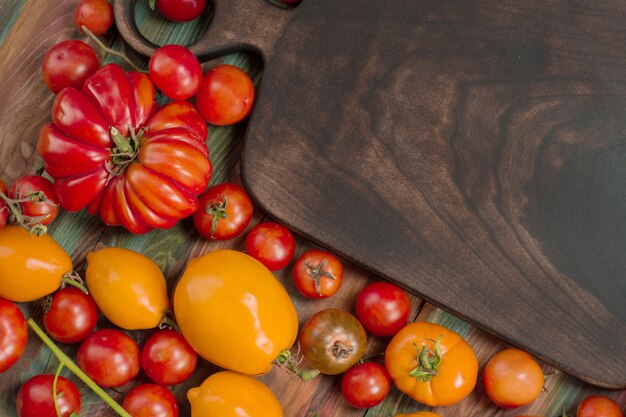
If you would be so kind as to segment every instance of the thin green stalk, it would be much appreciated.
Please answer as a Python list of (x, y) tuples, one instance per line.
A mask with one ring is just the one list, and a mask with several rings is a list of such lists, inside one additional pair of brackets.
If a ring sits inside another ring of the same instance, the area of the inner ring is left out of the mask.
[(95, 35), (84, 25), (80, 28), (89, 38), (97, 44), (99, 48), (109, 54), (117, 56), (121, 58), (132, 67), (135, 71), (142, 72), (146, 73), (146, 71), (140, 68), (123, 53), (115, 50), (108, 47)]
[(133, 417), (125, 410), (86, 374), (62, 351), (56, 345), (35, 322), (32, 318), (29, 318), (27, 322), (29, 326), (34, 332), (51, 351), (56, 356), (60, 363), (71, 371), (97, 395), (110, 407), (118, 414), (123, 417)]
[(63, 364), (59, 362), (59, 365), (53, 379), (53, 400), (54, 406), (57, 416), (58, 417), (62, 417), (58, 403), (58, 399), (57, 388), (58, 379), (63, 368)]

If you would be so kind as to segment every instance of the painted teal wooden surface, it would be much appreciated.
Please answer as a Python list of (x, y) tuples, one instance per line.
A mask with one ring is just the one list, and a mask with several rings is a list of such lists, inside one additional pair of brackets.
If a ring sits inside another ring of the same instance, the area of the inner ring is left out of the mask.
[[(40, 60), (47, 49), (60, 39), (82, 37), (72, 26), (71, 17), (76, 1), (22, 0), (6, 0), (0, 4), (0, 84), (5, 92), (5, 100), (0, 105), (0, 177), (7, 183), (24, 173), (33, 172), (40, 162), (34, 152), (39, 126), (48, 119), (53, 97), (42, 84), (39, 73)], [(132, 235), (117, 228), (105, 227), (99, 220), (83, 212), (63, 213), (50, 228), (50, 233), (71, 255), (77, 270), (83, 272), (86, 252), (102, 246), (119, 246), (135, 250), (152, 258), (163, 270), (171, 290), (188, 259), (211, 250), (227, 247), (243, 250), (243, 236), (229, 242), (210, 242), (200, 238), (188, 218), (169, 230), (158, 230), (145, 235)], [(343, 401), (339, 389), (340, 377), (323, 377), (304, 383), (283, 369), (277, 368), (260, 378), (276, 393), (284, 408), (286, 416), (348, 417), (352, 416), (389, 417), (400, 411), (406, 412), (427, 409), (394, 389), (384, 403), (369, 410), (354, 410)], [(443, 417), (464, 416), (513, 416), (524, 413), (555, 417), (565, 408), (572, 415), (578, 402), (588, 394), (602, 392), (615, 398), (623, 407), (626, 403), (626, 391), (606, 392), (591, 388), (562, 373), (558, 373), (547, 380), (546, 390), (534, 404), (517, 411), (501, 410), (489, 403), (480, 382), (472, 395), (456, 406), (436, 409)], [(30, 340), (23, 358), (10, 370), (0, 375), (0, 416), (15, 417), (15, 396), (19, 387), (28, 377), (42, 372), (53, 373), (57, 366), (56, 358), (30, 333)], [(343, 287), (336, 296), (325, 300), (308, 300), (298, 295), (291, 280), (291, 266), (276, 273), (291, 295), (302, 323), (315, 312), (327, 307), (341, 307), (351, 310), (358, 291), (369, 282), (378, 279), (357, 267), (345, 262), (346, 274)], [(210, 127), (208, 144), (214, 169), (212, 184), (228, 181), (239, 181), (239, 160), (246, 127), (245, 123), (230, 127)], [(492, 354), (504, 347), (503, 343), (447, 313), (412, 297), (414, 317), (443, 324), (465, 336), (475, 349), (482, 367)], [(205, 25), (202, 21), (181, 25), (167, 22), (149, 10), (143, 1), (137, 9), (137, 20), (142, 32), (150, 39), (158, 43), (189, 43)], [(81, 415), (98, 417), (114, 415), (101, 401), (68, 372), (62, 374), (75, 381), (83, 396), (84, 406)], [(172, 388), (180, 403), (182, 416), (189, 416), (189, 406), (184, 394), (189, 387), (197, 385), (217, 368), (202, 361), (196, 374), (187, 382)], [(262, 66), (259, 58), (237, 53), (206, 64), (205, 69), (219, 62), (226, 62), (239, 66), (250, 73), (258, 85), (262, 74)], [(19, 306), (26, 314), (41, 322), (41, 310), (37, 302)], [(119, 401), (131, 387), (146, 380), (141, 374), (138, 379), (124, 387), (107, 391)], [(370, 337), (368, 353), (383, 352), (386, 343), (385, 339)], [(115, 49), (123, 50), (123, 43), (114, 34), (104, 37)], [(313, 246), (312, 242), (298, 238), (297, 254)], [(128, 50), (136, 63), (146, 68), (146, 61)], [(148, 332), (131, 332), (140, 343), (147, 336)], [(64, 351), (72, 356), (77, 346), (63, 346)], [(253, 220), (254, 225), (265, 217), (258, 211)], [(115, 57), (108, 57), (105, 62), (120, 62)], [(103, 318), (99, 326), (109, 326)]]

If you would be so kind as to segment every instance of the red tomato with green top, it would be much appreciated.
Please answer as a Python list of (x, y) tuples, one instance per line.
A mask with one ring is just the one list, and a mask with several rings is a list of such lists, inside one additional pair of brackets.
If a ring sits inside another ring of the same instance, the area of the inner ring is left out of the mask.
[(201, 235), (208, 239), (222, 240), (226, 240), (234, 238), (240, 235), (250, 223), (253, 213), (253, 204), (248, 194), (241, 186), (231, 183), (223, 183), (212, 187), (199, 197), (200, 206), (197, 212), (193, 216), (193, 221), (196, 228)]
[(171, 228), (181, 219), (190, 215), (198, 209), (197, 195), (204, 191), (211, 176), (212, 168), (206, 143), (207, 125), (190, 102), (176, 101), (159, 109), (155, 101), (155, 88), (148, 75), (136, 72), (127, 73), (116, 64), (108, 64), (100, 69), (86, 81), (81, 91), (71, 88), (66, 89), (58, 94), (52, 108), (52, 123), (45, 124), (41, 129), (37, 149), (44, 161), (45, 170), (54, 180), (54, 189), (62, 207), (70, 212), (86, 208), (89, 213), (98, 214), (107, 225), (121, 226), (134, 233), (145, 233), (155, 228)]
[(257, 225), (250, 230), (247, 235), (245, 241), (246, 253), (259, 261), (272, 271), (279, 270), (287, 266), (293, 257), (295, 252), (295, 239), (290, 231), (283, 225), (273, 222), (265, 222)]
[(9, 198), (19, 202), (22, 214), (28, 217), (30, 222), (46, 225), (50, 224), (58, 215), (60, 208), (57, 196), (54, 191), (53, 184), (47, 179), (41, 176), (35, 175), (24, 175), (16, 180), (11, 186), (9, 193)]
[(296, 261), (293, 268), (293, 277), (295, 285), (299, 292), (304, 296), (308, 298), (325, 298), (329, 297), (337, 292), (341, 286), (343, 279), (343, 267), (340, 260), (331, 253), (317, 249), (312, 249), (303, 253)]

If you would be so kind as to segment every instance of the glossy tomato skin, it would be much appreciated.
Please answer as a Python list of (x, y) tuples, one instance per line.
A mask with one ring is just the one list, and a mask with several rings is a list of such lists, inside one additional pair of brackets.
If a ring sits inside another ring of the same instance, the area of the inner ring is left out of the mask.
[(247, 117), (251, 111), (255, 97), (255, 90), (252, 81), (248, 75), (238, 67), (226, 64), (222, 64), (210, 69), (204, 76), (196, 98), (196, 104), (200, 113), (206, 121), (214, 125), (223, 126), (235, 124)]
[(174, 100), (184, 100), (192, 97), (199, 90), (203, 75), (201, 65), (199, 61), (189, 49), (180, 45), (171, 44), (163, 46), (156, 50), (149, 59), (149, 69), (150, 77), (156, 86), (168, 97)]
[(577, 407), (576, 417), (623, 417), (624, 414), (617, 402), (611, 398), (603, 395), (593, 395), (585, 398)]
[(207, 417), (211, 416), (228, 417), (250, 416), (259, 417), (283, 417), (282, 407), (270, 389), (260, 381), (252, 377), (234, 372), (228, 371), (221, 371), (211, 375), (198, 387), (193, 388), (188, 391), (187, 396), (191, 405), (191, 417)]
[(369, 408), (379, 404), (387, 397), (391, 387), (391, 380), (384, 366), (371, 362), (367, 362), (348, 369), (342, 377), (341, 387), (341, 391), (344, 398), (350, 405), (356, 408)]
[(165, 278), (159, 267), (148, 257), (137, 252), (124, 248), (110, 247), (87, 253), (86, 283), (91, 295), (101, 311), (112, 323), (124, 329), (129, 330), (149, 329), (157, 326), (170, 306)]
[(16, 304), (3, 298), (0, 298), (0, 372), (4, 372), (16, 363), (23, 353), (27, 343), (28, 335), (26, 322), (23, 314)]
[(358, 294), (355, 304), (355, 312), (365, 329), (377, 336), (386, 337), (390, 337), (394, 335), (408, 323), (411, 311), (411, 304), (407, 293), (399, 287), (393, 284), (385, 282), (376, 282), (368, 285), (362, 290)]
[(123, 385), (137, 376), (140, 370), (140, 351), (137, 344), (130, 336), (116, 329), (98, 329), (87, 337), (80, 346), (77, 352), (76, 360), (79, 367), (100, 386), (109, 388)]
[(62, 343), (77, 343), (85, 339), (93, 330), (97, 323), (99, 311), (96, 304), (91, 296), (74, 287), (68, 287), (59, 290), (50, 296), (49, 305), (44, 307), (43, 322), (45, 328), (49, 336), (55, 340)]
[(22, 201), (19, 204), (23, 215), (37, 219), (37, 223), (44, 225), (48, 225), (57, 217), (60, 208), (59, 203), (53, 188), (53, 184), (47, 179), (38, 175), (24, 175), (16, 180), (11, 186), (9, 193), (9, 198)]
[(367, 339), (365, 331), (357, 318), (345, 310), (330, 308), (316, 313), (305, 323), (300, 332), (299, 341), (303, 356), (312, 367), (327, 375), (336, 375), (344, 372), (356, 363), (365, 353)]
[(294, 265), (293, 270), (293, 277), (295, 285), (299, 292), (305, 297), (316, 299), (329, 297), (335, 294), (339, 289), (343, 281), (343, 267), (340, 260), (334, 255), (328, 252), (317, 249), (311, 249), (299, 256)]
[(84, 26), (96, 36), (103, 34), (112, 26), (114, 19), (114, 14), (112, 5), (106, 0), (81, 0), (76, 7), (73, 18), (75, 26), (79, 31), (83, 32), (82, 27)]
[(283, 225), (273, 222), (264, 222), (253, 227), (248, 233), (245, 240), (245, 249), (248, 254), (259, 261), (271, 271), (279, 270), (287, 266), (293, 257), (295, 252), (295, 239), (290, 231)]
[(134, 417), (178, 417), (179, 413), (179, 407), (175, 397), (168, 389), (162, 386), (148, 383), (139, 385), (133, 388), (124, 398), (122, 405), (127, 412)]
[(98, 56), (91, 46), (79, 40), (66, 40), (58, 43), (51, 47), (44, 56), (42, 63), (42, 76), (46, 85), (55, 95), (68, 86), (77, 89), (82, 88), (84, 81), (97, 71), (100, 65)]
[(176, 101), (157, 110), (154, 85), (147, 74), (132, 72), (127, 73), (116, 64), (107, 64), (86, 80), (81, 92), (68, 88), (58, 93), (52, 108), (52, 123), (45, 124), (40, 131), (37, 151), (43, 158), (46, 172), (55, 179), (54, 188), (62, 207), (70, 212), (85, 208), (92, 214), (99, 213), (105, 224), (122, 226), (133, 233), (145, 233), (155, 228), (171, 228), (179, 220), (194, 213), (198, 207), (197, 196), (206, 188), (212, 172), (206, 145), (207, 126), (192, 104), (185, 101)]
[(164, 329), (156, 332), (145, 342), (141, 351), (141, 366), (147, 376), (155, 383), (161, 385), (174, 385), (182, 382), (189, 378), (196, 369), (197, 361), (197, 354), (185, 339), (177, 332), (171, 329)]
[(283, 350), (291, 347), (297, 337), (298, 319), (295, 308), (286, 290), (268, 269), (255, 259), (241, 252), (232, 250), (217, 250), (191, 260), (177, 283), (173, 298), (174, 313), (182, 335), (200, 356), (223, 368), (250, 375), (264, 374), (270, 370), (273, 362)]
[(22, 227), (8, 225), (0, 230), (0, 296), (16, 302), (29, 302), (43, 297), (53, 292), (60, 287), (61, 281), (64, 274), (72, 270), (72, 262), (66, 251), (49, 235), (35, 236)]
[[(18, 391), (16, 399), (17, 417), (57, 417), (58, 415), (55, 410), (53, 392), (54, 375), (42, 374), (33, 376), (22, 385)], [(56, 400), (61, 416), (62, 417), (69, 417), (74, 413), (79, 414), (82, 403), (80, 393), (74, 383), (59, 375), (57, 382), (56, 389), (57, 395)]]
[(222, 183), (212, 187), (199, 197), (200, 206), (198, 211), (193, 216), (193, 221), (196, 228), (201, 235), (207, 239), (224, 240), (232, 239), (240, 235), (250, 223), (253, 213), (253, 205), (251, 199), (243, 187), (232, 183)]
[[(454, 404), (462, 400), (470, 394), (476, 385), (478, 370), (478, 362), (475, 354), (469, 344), (458, 334), (436, 323), (422, 322), (413, 322), (401, 329), (390, 341), (385, 352), (385, 366), (395, 385), (399, 390), (415, 400), (429, 406), (446, 406)], [(424, 365), (420, 365), (418, 357), (420, 352), (426, 350), (429, 359), (434, 359), (437, 339), (442, 353), (440, 364), (432, 371), (430, 377), (417, 379), (415, 372), (423, 372)]]
[(156, 0), (156, 7), (163, 16), (170, 20), (177, 22), (186, 22), (191, 21), (199, 17), (207, 6), (207, 0)]
[(536, 400), (543, 388), (544, 380), (544, 375), (540, 365), (527, 353), (519, 349), (511, 348), (497, 353), (490, 359), (485, 367), (483, 375), (485, 390), (491, 400), (497, 405), (503, 408), (510, 409), (529, 404)]

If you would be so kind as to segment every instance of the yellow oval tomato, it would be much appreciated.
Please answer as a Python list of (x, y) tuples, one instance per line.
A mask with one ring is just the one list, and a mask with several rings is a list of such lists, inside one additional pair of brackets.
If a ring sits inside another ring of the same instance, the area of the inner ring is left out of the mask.
[(16, 302), (29, 302), (44, 297), (59, 288), (63, 275), (72, 270), (72, 262), (66, 251), (49, 235), (36, 236), (21, 227), (8, 225), (0, 230), (0, 297)]
[(419, 411), (414, 413), (406, 414), (399, 414), (394, 417), (441, 417), (440, 415), (432, 412), (426, 411)]
[(102, 312), (111, 322), (120, 327), (129, 330), (147, 329), (156, 327), (170, 306), (167, 290), (166, 281), (160, 269), (150, 258), (129, 249), (111, 247), (92, 252), (87, 255), (86, 284), (94, 300)]
[(198, 387), (190, 389), (187, 394), (191, 407), (191, 417), (238, 417), (243, 416), (266, 417), (283, 417), (283, 412), (280, 404), (270, 389), (261, 382), (250, 376), (228, 371), (222, 371), (211, 375)]
[(191, 260), (176, 286), (173, 298), (174, 314), (182, 334), (199, 355), (220, 367), (250, 375), (263, 374), (271, 369), (272, 361), (278, 357), (280, 352), (291, 347), (295, 340), (298, 328), (298, 318), (292, 302), (284, 287), (265, 266), (247, 254), (231, 250), (218, 250)]
[(445, 406), (457, 403), (466, 397), (475, 387), (478, 371), (478, 364), (476, 356), (469, 344), (456, 333), (438, 324), (425, 322), (414, 322), (406, 326), (392, 338), (386, 350), (385, 357), (385, 365), (397, 388), (418, 402), (431, 406)]

